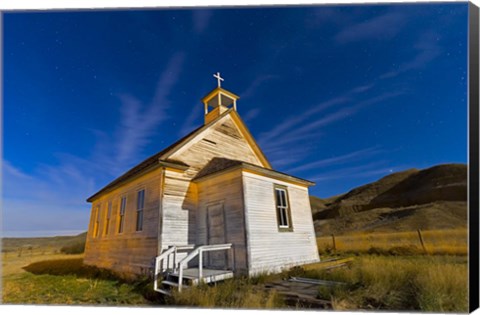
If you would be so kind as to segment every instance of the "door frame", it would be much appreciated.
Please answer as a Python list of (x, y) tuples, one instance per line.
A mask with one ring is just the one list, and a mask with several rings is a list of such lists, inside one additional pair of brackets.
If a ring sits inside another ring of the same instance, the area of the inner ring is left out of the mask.
[[(221, 212), (223, 219), (223, 227), (224, 243), (228, 243), (227, 227), (225, 205), (225, 199), (220, 199), (222, 200), (218, 200), (210, 202), (206, 204), (206, 217), (205, 215), (206, 222), (206, 241), (207, 245), (213, 245), (215, 244), (210, 244), (210, 224), (209, 220), (210, 214), (209, 208), (218, 205), (222, 206), (221, 207)], [(227, 267), (228, 262), (228, 258), (227, 251), (223, 251), (225, 258), (224, 256), (225, 262), (225, 267)], [(207, 259), (207, 264), (210, 265), (211, 263), (211, 258), (210, 252)]]

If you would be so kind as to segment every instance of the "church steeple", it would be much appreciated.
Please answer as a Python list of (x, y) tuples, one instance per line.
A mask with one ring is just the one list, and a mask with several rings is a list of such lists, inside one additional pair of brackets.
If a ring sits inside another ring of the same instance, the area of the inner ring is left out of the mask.
[(233, 108), (236, 112), (236, 102), (240, 97), (226, 90), (221, 87), (221, 81), (225, 81), (224, 80), (218, 71), (217, 73), (213, 75), (217, 80), (217, 87), (207, 94), (202, 100), (204, 105), (205, 115), (205, 124), (207, 124), (219, 116), (230, 108)]

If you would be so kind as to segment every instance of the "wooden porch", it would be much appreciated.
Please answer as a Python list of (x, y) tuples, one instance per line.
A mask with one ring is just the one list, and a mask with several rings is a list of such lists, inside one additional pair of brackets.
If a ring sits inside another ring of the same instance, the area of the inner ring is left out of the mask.
[[(171, 290), (175, 289), (181, 292), (184, 287), (194, 286), (200, 283), (212, 283), (234, 277), (233, 265), (234, 267), (233, 254), (229, 266), (225, 266), (221, 269), (204, 268), (203, 263), (203, 255), (205, 252), (233, 250), (232, 244), (216, 244), (214, 245), (206, 245), (195, 247), (194, 245), (176, 246), (172, 246), (157, 257), (155, 263), (154, 286), (154, 290), (163, 294), (170, 295)], [(194, 258), (198, 258), (198, 267), (187, 267), (189, 262)], [(177, 260), (177, 254), (180, 252), (188, 252), (188, 255), (180, 261)], [(159, 285), (160, 276), (163, 279)], [(169, 264), (171, 260), (174, 264)]]

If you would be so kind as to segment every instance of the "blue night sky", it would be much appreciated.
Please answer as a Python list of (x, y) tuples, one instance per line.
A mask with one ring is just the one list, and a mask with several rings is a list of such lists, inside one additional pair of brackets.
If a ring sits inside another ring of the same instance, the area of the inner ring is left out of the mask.
[(364, 5), (223, 9), (102, 11), (7, 13), (3, 16), (4, 147), (3, 166), (3, 228), (5, 235), (34, 235), (63, 234), (86, 231), (90, 212), (86, 198), (133, 166), (203, 124), (203, 106), (199, 100), (217, 85), (212, 73), (220, 71), (225, 80), (221, 86), (240, 96), (238, 111), (276, 170), (316, 182), (310, 193), (321, 198), (336, 195), (394, 172), (412, 168), (423, 168), (443, 163), (467, 163), (467, 3), (450, 4), (386, 5)]

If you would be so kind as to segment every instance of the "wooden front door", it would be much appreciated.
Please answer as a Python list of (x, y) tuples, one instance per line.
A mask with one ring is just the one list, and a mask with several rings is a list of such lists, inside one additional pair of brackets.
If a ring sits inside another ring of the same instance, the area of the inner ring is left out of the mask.
[[(226, 244), (226, 235), (224, 210), (223, 203), (215, 203), (207, 206), (207, 240), (209, 245), (218, 244)], [(213, 251), (208, 253), (208, 267), (217, 268), (222, 268), (222, 269), (227, 267), (226, 262), (227, 262), (226, 251), (222, 250), (223, 251)]]

